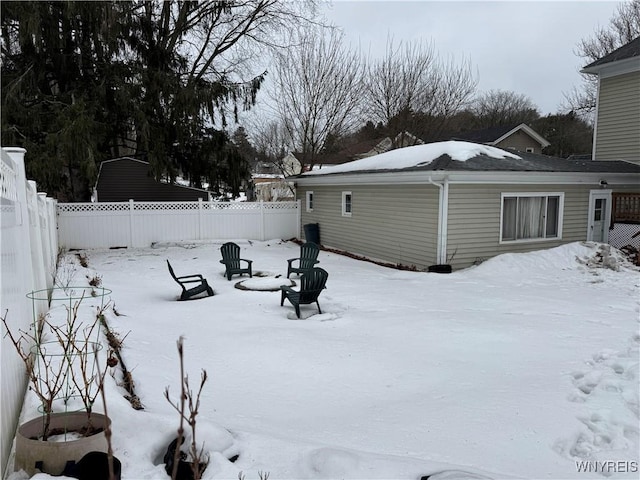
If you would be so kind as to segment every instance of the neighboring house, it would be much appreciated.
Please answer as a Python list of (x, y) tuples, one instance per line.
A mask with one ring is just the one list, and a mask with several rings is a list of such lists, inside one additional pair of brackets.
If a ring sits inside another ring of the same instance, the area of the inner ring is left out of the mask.
[(291, 201), (295, 200), (295, 191), (293, 182), (285, 180), (283, 175), (271, 174), (255, 174), (252, 176), (253, 188), (256, 201)]
[(94, 190), (93, 201), (102, 202), (119, 202), (132, 200), (139, 201), (195, 201), (199, 199), (210, 200), (210, 193), (206, 190), (159, 182), (151, 175), (148, 162), (128, 157), (124, 157), (101, 162), (97, 180)]
[(640, 37), (583, 68), (581, 72), (598, 76), (598, 91), (594, 132), (593, 153), (593, 160), (624, 160), (640, 164)]
[(474, 142), (501, 148), (510, 148), (518, 151), (530, 153), (542, 153), (542, 150), (551, 144), (547, 140), (526, 124), (522, 123), (518, 125), (499, 126), (490, 128), (459, 133), (454, 136), (451, 140), (458, 140)]
[(448, 141), (408, 147), (329, 168), (307, 172), (290, 179), (296, 181), (298, 196), (302, 201), (301, 225), (318, 223), (321, 244), (377, 260), (423, 269), (435, 264), (450, 264), (456, 269), (468, 267), (479, 261), (507, 252), (525, 252), (581, 240), (607, 241), (610, 209), (602, 207), (610, 204), (612, 192), (637, 191), (640, 165), (617, 161), (577, 161), (523, 152), (514, 152), (469, 142)]

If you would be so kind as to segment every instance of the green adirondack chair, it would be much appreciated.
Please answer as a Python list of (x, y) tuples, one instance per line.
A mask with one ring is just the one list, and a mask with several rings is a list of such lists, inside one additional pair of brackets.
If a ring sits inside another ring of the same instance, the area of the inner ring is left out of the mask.
[[(306, 242), (300, 246), (300, 257), (296, 258), (288, 259), (287, 279), (291, 273), (296, 273), (299, 275), (312, 268), (320, 261), (317, 259), (319, 252), (319, 247), (317, 244), (310, 242)], [(297, 266), (294, 266), (294, 262), (297, 262)]]
[[(240, 247), (236, 244), (232, 242), (227, 242), (221, 246), (222, 259), (220, 263), (224, 264), (226, 268), (225, 274), (228, 280), (231, 280), (232, 275), (237, 274), (241, 275), (247, 273), (252, 278), (252, 260), (240, 258)], [(246, 262), (246, 268), (241, 267), (241, 262)]]
[[(168, 259), (167, 261), (168, 268), (172, 277), (182, 288), (182, 292), (179, 300), (188, 300), (198, 295), (206, 292), (208, 296), (214, 296), (214, 291), (208, 284), (207, 280), (200, 274), (177, 277)], [(191, 284), (198, 284), (191, 287), (187, 286)]]
[(300, 305), (316, 303), (318, 309), (318, 313), (322, 313), (318, 300), (319, 295), (325, 287), (328, 276), (328, 272), (323, 269), (318, 267), (314, 267), (304, 272), (300, 280), (301, 287), (299, 291), (295, 291), (290, 287), (284, 285), (280, 287), (281, 291), (281, 306), (283, 306), (285, 298), (294, 306), (297, 317), (300, 318)]

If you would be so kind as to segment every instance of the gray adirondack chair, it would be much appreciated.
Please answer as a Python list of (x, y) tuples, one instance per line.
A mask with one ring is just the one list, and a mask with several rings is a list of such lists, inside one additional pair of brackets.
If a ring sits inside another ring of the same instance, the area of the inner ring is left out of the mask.
[[(182, 288), (182, 292), (179, 300), (188, 300), (198, 295), (206, 292), (208, 296), (214, 296), (214, 291), (208, 284), (207, 280), (200, 274), (184, 276), (176, 276), (168, 259), (167, 261), (168, 268), (172, 277)], [(195, 284), (194, 286), (188, 287), (191, 284)]]
[[(246, 273), (252, 278), (252, 260), (240, 258), (240, 247), (236, 244), (232, 242), (227, 242), (221, 246), (222, 259), (220, 263), (224, 264), (226, 268), (225, 274), (228, 280), (231, 280), (232, 275), (237, 274), (241, 275)], [(246, 262), (246, 268), (242, 268), (242, 262)]]
[(301, 277), (300, 282), (300, 290), (296, 291), (289, 286), (284, 285), (280, 287), (281, 291), (281, 305), (282, 307), (286, 298), (294, 307), (297, 317), (300, 318), (300, 305), (316, 303), (318, 309), (318, 313), (322, 313), (318, 300), (319, 295), (325, 287), (328, 276), (328, 272), (322, 268), (314, 267), (304, 272)]
[[(296, 273), (299, 275), (312, 268), (320, 261), (317, 259), (319, 252), (319, 247), (317, 244), (310, 242), (306, 242), (300, 246), (300, 257), (296, 258), (288, 259), (287, 279), (291, 273)], [(297, 266), (293, 264), (297, 262)]]

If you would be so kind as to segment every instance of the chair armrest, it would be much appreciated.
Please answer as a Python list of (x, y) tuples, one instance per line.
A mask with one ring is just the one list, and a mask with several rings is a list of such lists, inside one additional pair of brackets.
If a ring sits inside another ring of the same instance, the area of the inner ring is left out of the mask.
[(253, 263), (252, 262), (252, 260), (251, 260), (240, 258), (239, 260), (247, 262), (249, 264)]
[[(197, 275), (192, 275), (177, 277), (178, 280), (183, 281), (201, 281), (203, 280), (203, 276), (199, 274), (195, 274)], [(190, 280), (190, 279), (194, 279), (195, 280)]]
[(298, 293), (294, 290), (289, 286), (285, 285), (281, 285), (280, 287), (281, 291), (285, 292)]

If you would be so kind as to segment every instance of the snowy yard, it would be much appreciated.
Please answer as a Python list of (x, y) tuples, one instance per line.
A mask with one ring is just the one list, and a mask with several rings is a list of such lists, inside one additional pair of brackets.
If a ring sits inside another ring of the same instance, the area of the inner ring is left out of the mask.
[[(180, 379), (176, 340), (184, 335), (186, 371), (195, 386), (203, 368), (208, 373), (198, 418), (198, 436), (211, 458), (204, 479), (257, 479), (260, 472), (268, 472), (270, 479), (413, 479), (453, 469), (477, 475), (441, 473), (436, 478), (531, 478), (540, 479), (637, 478), (640, 444), (638, 423), (640, 271), (615, 255), (605, 267), (598, 256), (600, 245), (576, 243), (535, 253), (502, 255), (473, 268), (448, 275), (395, 270), (321, 250), (318, 264), (329, 272), (327, 288), (320, 297), (321, 315), (314, 305), (302, 306), (303, 319), (298, 320), (289, 302), (281, 308), (279, 292), (242, 290), (233, 286), (248, 277), (224, 279), (218, 244), (157, 245), (153, 248), (87, 251), (88, 269), (81, 268), (72, 252), (64, 269), (75, 274), (74, 286), (99, 276), (103, 286), (112, 290), (108, 322), (124, 339), (123, 357), (132, 374), (144, 410), (133, 410), (112, 378), (107, 377), (108, 409), (113, 422), (115, 455), (122, 461), (124, 480), (168, 478), (161, 459), (177, 428), (178, 417), (163, 395), (166, 386), (174, 396), (179, 392)], [(298, 256), (298, 245), (275, 240), (264, 242), (239, 241), (243, 258), (253, 259), (253, 270), (269, 277), (286, 274), (287, 259)], [(165, 259), (169, 259), (177, 275), (204, 274), (217, 295), (187, 302), (177, 302), (180, 287), (170, 278)], [(26, 400), (24, 417), (35, 413), (34, 399)]]

